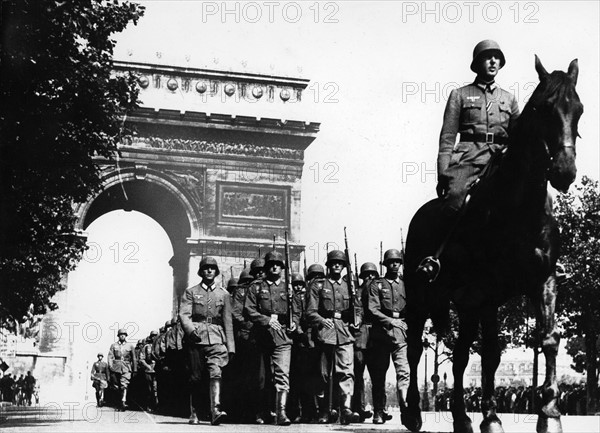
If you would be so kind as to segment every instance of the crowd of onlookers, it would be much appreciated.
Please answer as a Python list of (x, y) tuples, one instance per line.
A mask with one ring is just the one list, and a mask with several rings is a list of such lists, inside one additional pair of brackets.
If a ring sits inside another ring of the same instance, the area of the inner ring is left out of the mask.
[[(530, 386), (500, 386), (495, 388), (495, 395), (497, 406), (497, 412), (502, 413), (519, 413), (526, 414), (533, 413), (534, 409), (532, 387)], [(562, 414), (569, 415), (587, 415), (587, 393), (585, 383), (577, 384), (568, 384), (564, 383), (559, 385), (559, 408)], [(481, 409), (481, 403), (482, 391), (480, 387), (467, 387), (464, 391), (464, 398), (466, 407), (468, 412), (479, 412)], [(448, 411), (452, 407), (453, 401), (453, 390), (449, 388), (438, 391), (434, 401), (434, 406), (436, 411)], [(541, 387), (537, 387), (535, 407), (539, 408), (541, 400)]]
[(37, 405), (39, 402), (39, 388), (33, 375), (28, 371), (26, 376), (22, 374), (18, 377), (9, 373), (4, 375), (0, 379), (0, 401), (9, 402), (16, 405), (26, 406)]

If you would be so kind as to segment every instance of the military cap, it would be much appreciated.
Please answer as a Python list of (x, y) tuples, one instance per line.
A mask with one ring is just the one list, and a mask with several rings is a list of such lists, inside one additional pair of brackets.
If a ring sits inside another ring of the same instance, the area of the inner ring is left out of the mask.
[(100, 356), (104, 357), (104, 354), (101, 352), (100, 352), (96, 355), (99, 357)]
[(385, 252), (384, 257), (382, 264), (385, 266), (387, 266), (391, 260), (400, 260), (400, 262), (403, 262), (403, 256), (401, 252), (399, 250), (395, 249), (390, 249)]
[(172, 319), (170, 320), (168, 320), (165, 322), (164, 329), (166, 329), (172, 326)]
[(201, 276), (201, 272), (204, 268), (209, 267), (211, 266), (216, 268), (216, 274), (214, 275), (218, 276), (220, 273), (219, 269), (218, 264), (215, 258), (211, 257), (203, 257), (200, 262), (199, 266), (198, 275)]
[(150, 333), (151, 338), (153, 336), (157, 336), (158, 334), (158, 332), (156, 330), (152, 330)]
[(375, 273), (377, 277), (379, 277), (379, 273), (377, 268), (375, 264), (371, 262), (365, 262), (365, 263), (361, 265), (360, 271), (359, 278), (364, 279), (366, 278), (366, 274), (370, 272), (371, 272)]
[(327, 254), (327, 258), (326, 265), (327, 266), (329, 267), (333, 261), (338, 261), (343, 262), (345, 266), (347, 264), (345, 252), (338, 250), (332, 250)]
[(478, 73), (477, 69), (478, 65), (477, 60), (481, 54), (487, 51), (498, 51), (500, 58), (500, 69), (505, 65), (505, 58), (503, 53), (498, 43), (492, 40), (483, 40), (476, 45), (473, 51), (473, 58), (471, 63), (470, 68), (473, 72)]
[(262, 270), (264, 270), (265, 264), (265, 260), (261, 258), (257, 258), (252, 261), (250, 265), (250, 273), (252, 276), (256, 276), (256, 273)]
[(272, 262), (278, 263), (283, 267), (285, 267), (285, 264), (283, 254), (277, 251), (269, 251), (265, 256), (265, 266), (267, 266)]
[(310, 280), (316, 277), (324, 277), (325, 275), (325, 271), (321, 264), (313, 264), (308, 267), (307, 272), (307, 279)]
[(305, 284), (305, 283), (304, 279), (301, 274), (297, 273), (295, 273), (292, 275), (291, 282), (292, 284), (297, 283), (302, 283), (304, 286)]
[(124, 328), (120, 328), (117, 333), (117, 337), (118, 336), (122, 334), (126, 335), (127, 337), (128, 333), (127, 330)]

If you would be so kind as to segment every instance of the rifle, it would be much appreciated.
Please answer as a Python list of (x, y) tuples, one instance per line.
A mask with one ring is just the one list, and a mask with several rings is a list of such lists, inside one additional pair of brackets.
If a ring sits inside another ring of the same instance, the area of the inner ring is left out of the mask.
[(358, 321), (355, 305), (356, 289), (352, 273), (352, 269), (349, 250), (347, 237), (346, 232), (346, 227), (344, 227), (345, 248), (346, 264), (346, 269), (348, 282), (350, 302), (350, 308), (352, 309), (352, 313), (353, 325), (357, 327)]
[(290, 255), (289, 250), (288, 235), (286, 230), (285, 232), (285, 267), (284, 269), (285, 283), (287, 291), (287, 299), (288, 303), (287, 307), (288, 319), (288, 329), (291, 329), (293, 325), (293, 288), (291, 282), (291, 277), (290, 273), (291, 269), (290, 264)]
[(277, 250), (276, 249), (276, 236), (274, 233), (273, 238), (273, 251)]
[(383, 275), (383, 254), (382, 241), (380, 241), (380, 255), (379, 270), (379, 274), (382, 275)]
[(357, 284), (359, 284), (359, 274), (358, 265), (357, 256), (355, 252), (354, 254), (354, 258), (355, 262), (354, 264), (356, 280)]
[(401, 246), (402, 262), (402, 269), (404, 269), (405, 250), (402, 227), (401, 229), (400, 227), (401, 242)]

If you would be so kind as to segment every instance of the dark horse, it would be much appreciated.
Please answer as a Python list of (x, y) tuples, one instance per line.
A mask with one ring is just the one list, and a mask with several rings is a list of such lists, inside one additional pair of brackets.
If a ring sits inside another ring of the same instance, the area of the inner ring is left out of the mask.
[(521, 294), (528, 296), (535, 307), (546, 364), (546, 374), (543, 386), (543, 400), (537, 423), (537, 432), (562, 432), (557, 401), (556, 360), (560, 336), (555, 326), (556, 264), (559, 253), (559, 230), (552, 213), (552, 202), (547, 190), (548, 181), (557, 191), (566, 192), (576, 176), (575, 162), (577, 127), (583, 108), (575, 89), (578, 73), (577, 59), (571, 62), (567, 72), (555, 71), (549, 75), (536, 55), (535, 65), (540, 81), (512, 131), (506, 151), (495, 158), (487, 173), (472, 192), (466, 210), (455, 227), (441, 255), (442, 268), (437, 279), (431, 284), (416, 270), (421, 260), (436, 250), (451, 225), (443, 216), (440, 199), (432, 200), (420, 208), (411, 221), (407, 237), (405, 272), (408, 311), (408, 356), (411, 372), (407, 401), (408, 407), (402, 417), (404, 425), (412, 431), (419, 431), (422, 425), (417, 376), (417, 368), (422, 352), (422, 333), (428, 316), (439, 331), (447, 328), (450, 301), (454, 303), (459, 319), (459, 335), (453, 354), (454, 396), (453, 418), (455, 432), (472, 432), (472, 423), (466, 412), (463, 395), (463, 374), (468, 362), (469, 350), (481, 324), (482, 396), (482, 432), (503, 432), (502, 425), (496, 414), (496, 402), (494, 396), (494, 379), (501, 355), (498, 342), (497, 308), (512, 297)]

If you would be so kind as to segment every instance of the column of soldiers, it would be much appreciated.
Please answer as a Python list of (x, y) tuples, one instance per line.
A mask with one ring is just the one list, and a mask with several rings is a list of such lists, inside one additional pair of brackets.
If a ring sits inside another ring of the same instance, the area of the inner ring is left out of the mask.
[[(145, 410), (189, 417), (189, 424), (198, 424), (203, 419), (215, 425), (225, 422), (288, 425), (292, 423), (357, 423), (372, 418), (376, 425), (393, 419), (386, 411), (385, 379), (391, 358), (395, 368), (398, 403), (404, 413), (409, 374), (406, 349), (405, 294), (401, 271), (402, 253), (393, 249), (386, 251), (382, 262), (387, 273), (380, 275), (375, 264), (368, 262), (361, 265), (354, 294), (345, 271), (348, 260), (345, 252), (337, 250), (328, 252), (325, 268), (318, 264), (309, 265), (304, 277), (298, 273), (290, 275), (291, 294), (283, 275), (287, 265), (281, 252), (271, 251), (262, 259), (257, 259), (235, 279), (230, 279), (225, 290), (215, 281), (220, 272), (215, 258), (203, 257), (199, 267), (200, 284), (187, 289), (182, 296), (178, 318), (166, 322), (159, 332), (154, 331), (126, 356), (121, 349), (127, 330), (119, 330), (119, 341), (110, 347), (108, 373), (116, 379), (115, 353), (131, 362), (117, 380), (121, 409), (126, 408), (128, 374), (139, 370), (139, 394), (135, 400)], [(372, 382), (373, 412), (366, 410), (364, 376), (367, 368)]]

